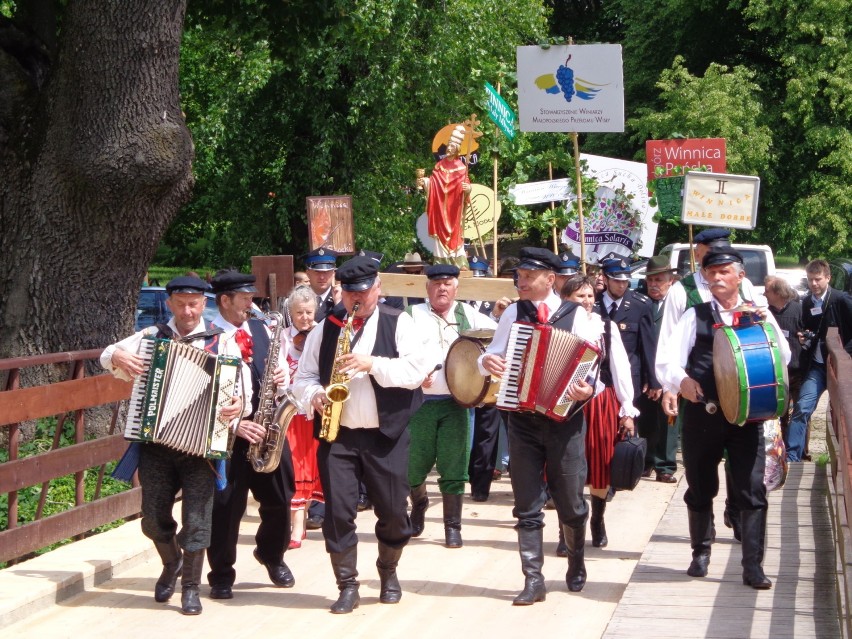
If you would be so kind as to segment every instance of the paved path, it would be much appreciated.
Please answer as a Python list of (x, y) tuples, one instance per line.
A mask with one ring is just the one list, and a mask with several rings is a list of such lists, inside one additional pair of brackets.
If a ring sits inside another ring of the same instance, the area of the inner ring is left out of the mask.
[[(0, 625), (8, 637), (112, 637), (149, 639), (164, 632), (180, 637), (259, 637), (289, 635), (322, 638), (457, 636), (519, 636), (528, 631), (540, 636), (569, 636), (573, 639), (668, 637), (744, 638), (749, 637), (838, 637), (832, 578), (833, 554), (826, 502), (825, 470), (812, 464), (797, 464), (783, 490), (772, 494), (766, 570), (776, 587), (761, 593), (741, 585), (740, 551), (729, 530), (720, 525), (708, 579), (691, 579), (684, 574), (690, 555), (682, 493), (685, 487), (643, 480), (632, 494), (620, 493), (606, 511), (610, 545), (605, 549), (587, 548), (589, 582), (581, 594), (568, 593), (564, 581), (565, 561), (554, 557), (556, 539), (555, 511), (547, 511), (545, 575), (548, 591), (547, 601), (528, 607), (513, 607), (510, 602), (522, 586), (508, 481), (495, 482), (491, 501), (464, 505), (463, 549), (451, 550), (442, 547), (443, 532), (434, 480), (430, 480), (431, 503), (425, 534), (407, 546), (399, 570), (404, 596), (399, 606), (379, 605), (372, 512), (359, 514), (361, 537), (359, 552), (362, 606), (351, 615), (331, 615), (327, 609), (337, 595), (331, 569), (318, 531), (312, 531), (303, 547), (285, 556), (298, 581), (291, 591), (271, 587), (263, 568), (250, 557), (258, 512), (250, 505), (240, 542), (236, 598), (226, 602), (208, 600), (206, 586), (202, 588), (203, 615), (188, 618), (179, 613), (179, 595), (167, 604), (155, 604), (151, 593), (160, 569), (159, 561), (136, 521), (0, 572)], [(55, 603), (58, 584), (77, 594)]]

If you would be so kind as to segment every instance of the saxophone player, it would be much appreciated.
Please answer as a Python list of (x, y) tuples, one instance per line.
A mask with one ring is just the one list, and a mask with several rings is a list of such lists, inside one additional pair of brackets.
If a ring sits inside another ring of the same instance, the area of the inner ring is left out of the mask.
[(289, 373), (285, 358), (286, 348), (270, 353), (271, 333), (263, 321), (251, 318), (252, 298), (257, 292), (254, 276), (231, 270), (218, 271), (211, 281), (219, 312), (212, 323), (224, 331), (222, 340), (236, 342), (250, 371), (253, 394), (251, 413), (237, 425), (237, 435), (227, 472), (228, 485), (225, 490), (217, 492), (214, 500), (211, 544), (207, 551), (209, 565), (208, 582), (211, 586), (210, 597), (214, 599), (231, 599), (236, 575), (234, 567), (241, 519), (245, 511), (249, 489), (259, 504), (260, 523), (255, 538), (254, 557), (265, 567), (274, 586), (289, 588), (294, 586), (295, 579), (282, 558), (290, 540), (290, 502), (295, 492), (294, 473), (289, 448), (285, 444), (279, 467), (271, 473), (255, 471), (247, 456), (250, 445), (264, 440), (265, 427), (255, 421), (264, 392), (262, 385), (268, 357), (276, 357), (277, 363), (272, 370), (272, 382), (282, 391), (289, 382)]
[[(396, 574), (397, 563), (412, 534), (412, 527), (407, 511), (409, 434), (406, 423), (422, 402), (420, 386), (436, 363), (428, 356), (423, 337), (416, 330), (411, 317), (379, 303), (381, 288), (377, 262), (366, 256), (356, 256), (344, 263), (336, 272), (342, 287), (342, 305), (335, 308), (307, 337), (294, 382), (295, 395), (315, 412), (315, 435), (319, 436), (328, 399), (326, 389), (332, 377), (348, 377), (349, 398), (343, 403), (336, 437), (333, 441), (319, 440), (318, 463), (326, 504), (323, 534), (340, 593), (330, 609), (334, 614), (350, 613), (360, 603), (357, 563), (357, 537), (355, 524), (360, 482), (364, 484), (378, 518), (375, 530), (378, 542), (377, 566), (380, 578), (380, 603), (397, 604), (402, 594)], [(338, 352), (340, 343), (349, 343), (349, 352)], [(351, 324), (351, 333), (345, 337), (340, 334)], [(349, 315), (358, 304), (351, 322)]]

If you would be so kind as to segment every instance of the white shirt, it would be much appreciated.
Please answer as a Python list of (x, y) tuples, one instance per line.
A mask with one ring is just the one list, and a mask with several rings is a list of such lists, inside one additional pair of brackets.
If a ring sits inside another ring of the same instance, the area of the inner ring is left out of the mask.
[[(691, 352), (696, 340), (696, 319), (694, 307), (685, 312), (674, 328), (667, 342), (666, 348), (658, 348), (656, 353), (655, 370), (658, 379), (664, 390), (674, 393), (679, 393), (682, 381), (688, 376), (685, 369)], [(780, 352), (785, 366), (789, 363), (791, 355), (787, 340), (782, 337), (777, 343)], [(733, 310), (722, 310), (714, 300), (714, 305), (724, 323), (729, 326), (733, 323)], [(773, 325), (778, 335), (782, 336), (781, 330), (771, 313), (767, 313), (766, 322)], [(738, 304), (744, 301), (739, 298)]]
[[(212, 323), (224, 331), (220, 338), (220, 345), (228, 344), (228, 348), (232, 350), (235, 348), (238, 353), (241, 353), (240, 349), (235, 337), (236, 333), (239, 329), (243, 329), (249, 336), (253, 338), (251, 325), (247, 320), (239, 327), (238, 327), (229, 322), (218, 312)], [(287, 380), (282, 385), (278, 385), (276, 390), (278, 395), (283, 394), (290, 382), (289, 377), (289, 367), (286, 361), (286, 331), (282, 330), (282, 337), (277, 356), (277, 363), (276, 368), (283, 368), (287, 374)], [(268, 338), (272, 340), (272, 334), (268, 327), (264, 324), (263, 330), (265, 330)]]
[[(613, 381), (613, 387), (620, 405), (619, 416), (637, 417), (641, 413), (633, 404), (634, 391), (632, 381), (632, 374), (629, 359), (620, 336), (620, 331), (616, 328), (610, 331), (610, 343), (609, 363)], [(596, 324), (600, 333), (596, 342), (604, 351), (604, 342), (603, 337), (605, 329), (604, 319), (596, 313), (590, 313), (589, 317), (593, 324)], [(598, 380), (599, 388), (596, 388), (596, 395), (603, 391), (603, 384)], [(578, 314), (584, 309), (578, 309)]]
[[(105, 348), (100, 357), (100, 364), (117, 378), (126, 381), (134, 379), (122, 370), (112, 365), (112, 355), (118, 349), (138, 354), (143, 337), (154, 337), (159, 330), (156, 326), (151, 326)], [(241, 369), (241, 388), (237, 388), (236, 395), (244, 398), (243, 417), (251, 413), (251, 402), (253, 394), (251, 383), (251, 372), (243, 361)], [(234, 340), (227, 343), (220, 343), (218, 351), (219, 355), (226, 355), (241, 358), (241, 353)], [(197, 326), (184, 337), (207, 331), (205, 323), (202, 319)], [(190, 345), (196, 348), (204, 349), (204, 338), (191, 341)], [(180, 334), (172, 317), (167, 324), (176, 335)]]
[(461, 307), (467, 319), (471, 329), (497, 329), (497, 323), (468, 304), (454, 302), (447, 314), (448, 320), (441, 316), (432, 310), (431, 306), (428, 302), (415, 305), (411, 307), (411, 315), (418, 330), (425, 338), (427, 351), (434, 361), (433, 367), (438, 364), (444, 364), (443, 368), (435, 373), (431, 387), (422, 389), (425, 395), (449, 395), (450, 391), (446, 379), (446, 357), (450, 347), (459, 337), (459, 328), (455, 322), (457, 307)]
[[(427, 354), (425, 337), (415, 326), (411, 316), (403, 312), (398, 319), (395, 337), (399, 358), (375, 357), (369, 374), (359, 373), (349, 380), (350, 397), (342, 406), (341, 425), (350, 428), (378, 428), (378, 413), (375, 395), (369, 375), (373, 376), (381, 387), (418, 388), (437, 362), (435, 356)], [(293, 385), (293, 392), (306, 408), (310, 407), (314, 395), (321, 390), (318, 356), (326, 319), (324, 319), (307, 337)], [(375, 310), (361, 329), (361, 336), (352, 348), (352, 353), (371, 355), (374, 346), (379, 322), (379, 311)], [(313, 413), (309, 408), (309, 417)]]

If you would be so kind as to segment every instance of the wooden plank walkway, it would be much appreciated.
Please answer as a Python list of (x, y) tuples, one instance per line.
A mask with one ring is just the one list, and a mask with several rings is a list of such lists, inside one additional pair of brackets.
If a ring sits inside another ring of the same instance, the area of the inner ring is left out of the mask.
[(783, 488), (770, 494), (765, 571), (774, 584), (770, 591), (757, 591), (743, 585), (741, 579), (741, 546), (721, 521), (725, 484), (720, 465), (721, 493), (715, 503), (717, 538), (713, 546), (709, 574), (703, 579), (691, 579), (685, 572), (690, 560), (686, 505), (682, 502), (687, 482), (682, 481), (635, 570), (603, 637), (609, 639), (648, 637), (675, 637), (682, 639), (836, 638), (841, 635), (837, 618), (832, 531), (828, 511), (826, 469), (811, 463), (792, 464), (787, 482)]
[[(825, 469), (809, 463), (793, 466), (786, 487), (770, 496), (768, 547), (765, 568), (775, 587), (762, 593), (741, 585), (740, 548), (720, 520), (708, 578), (691, 580), (685, 573), (690, 558), (685, 507), (682, 500), (685, 482), (672, 486), (644, 479), (632, 494), (619, 494), (606, 510), (610, 547), (603, 549), (586, 548), (589, 580), (583, 593), (568, 593), (564, 582), (565, 562), (554, 556), (556, 541), (555, 511), (546, 511), (544, 572), (548, 590), (547, 601), (528, 607), (513, 607), (510, 602), (522, 586), (509, 481), (496, 482), (488, 503), (465, 502), (462, 550), (444, 549), (440, 504), (433, 476), (430, 480), (431, 506), (424, 535), (407, 546), (398, 570), (404, 596), (397, 606), (379, 605), (372, 512), (359, 514), (359, 554), (362, 606), (351, 615), (332, 615), (327, 611), (337, 592), (319, 531), (312, 531), (302, 548), (285, 554), (298, 582), (292, 590), (272, 588), (263, 568), (250, 557), (258, 512), (251, 504), (241, 533), (234, 600), (210, 601), (206, 585), (202, 586), (203, 615), (188, 618), (179, 613), (179, 595), (167, 604), (154, 604), (151, 593), (160, 569), (159, 560), (135, 522), (0, 572), (0, 624), (8, 637), (112, 637), (150, 639), (152, 631), (185, 638), (224, 635), (231, 639), (289, 634), (320, 639), (443, 636), (522, 636), (524, 632), (575, 639), (670, 637), (681, 639), (809, 638), (834, 639), (840, 636), (836, 615), (832, 535), (827, 510)], [(82, 580), (76, 595), (58, 602), (44, 601), (24, 616), (3, 610), (3, 600), (25, 599), (25, 590), (71, 578), (85, 565), (112, 565), (112, 578)], [(121, 535), (123, 560), (109, 539), (112, 534)], [(721, 495), (715, 509), (721, 516), (723, 499)], [(77, 559), (58, 559), (74, 552)]]

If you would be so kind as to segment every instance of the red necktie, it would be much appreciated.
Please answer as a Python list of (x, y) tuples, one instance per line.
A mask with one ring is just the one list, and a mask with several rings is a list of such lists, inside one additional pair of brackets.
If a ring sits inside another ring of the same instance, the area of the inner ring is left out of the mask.
[(236, 341), (240, 349), (243, 360), (247, 362), (251, 362), (253, 353), (253, 341), (251, 337), (244, 329), (241, 328), (236, 331), (235, 336)]
[(354, 317), (352, 325), (353, 335), (359, 332), (363, 326), (365, 322), (365, 318), (361, 317)]
[(546, 323), (549, 317), (549, 309), (546, 303), (541, 302), (537, 309), (537, 319), (539, 323)]

